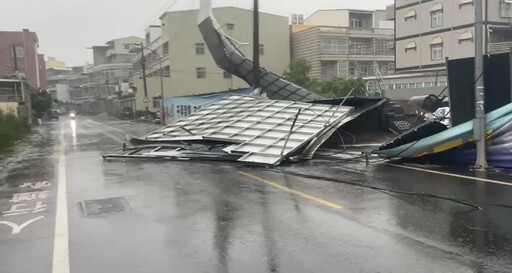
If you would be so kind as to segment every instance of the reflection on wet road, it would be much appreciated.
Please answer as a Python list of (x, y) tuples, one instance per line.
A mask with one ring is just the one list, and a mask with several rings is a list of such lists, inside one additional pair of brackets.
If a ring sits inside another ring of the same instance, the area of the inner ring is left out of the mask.
[[(1, 159), (4, 169), (0, 177), (0, 211), (7, 211), (12, 207), (14, 194), (21, 193), (30, 197), (34, 191), (29, 185), (46, 185), (46, 195), (37, 195), (26, 203), (34, 207), (42, 201), (46, 209), (35, 214), (11, 216), (0, 215), (0, 272), (55, 272), (54, 259), (55, 231), (59, 224), (55, 214), (59, 209), (58, 192), (60, 134), (63, 133), (65, 168), (70, 272), (337, 272), (512, 272), (512, 209), (495, 205), (512, 205), (510, 179), (507, 173), (492, 174), (485, 178), (504, 182), (499, 184), (379, 164), (368, 166), (355, 162), (314, 160), (272, 170), (229, 164), (176, 162), (120, 161), (104, 162), (100, 154), (120, 149), (127, 135), (142, 135), (159, 127), (155, 125), (113, 120), (100, 116), (66, 120), (40, 127), (32, 139)], [(396, 192), (425, 193), (478, 203), (479, 209), (449, 200)], [(29, 224), (14, 235), (10, 226), (1, 223), (7, 221), (20, 225), (39, 216), (45, 216)], [(460, 176), (473, 176), (464, 170), (454, 170)], [(364, 186), (389, 189), (395, 192), (375, 190)], [(332, 177), (329, 181), (311, 177)], [(47, 184), (31, 184), (43, 181)]]

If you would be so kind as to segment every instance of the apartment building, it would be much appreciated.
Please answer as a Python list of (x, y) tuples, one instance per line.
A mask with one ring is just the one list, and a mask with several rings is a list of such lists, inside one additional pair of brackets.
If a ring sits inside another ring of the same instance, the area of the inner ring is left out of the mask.
[[(147, 88), (149, 103), (144, 103), (145, 95), (141, 73), (141, 56), (135, 60), (136, 75), (132, 79), (132, 83), (136, 90), (137, 109), (144, 110), (147, 104), (150, 111), (158, 111), (160, 106), (160, 82), (159, 73), (160, 61), (163, 68), (164, 84), (164, 98), (197, 95), (247, 87), (247, 83), (237, 77), (225, 72), (217, 66), (207, 47), (197, 26), (197, 10), (165, 12), (160, 18), (161, 24), (149, 26), (146, 31), (146, 43), (156, 54), (149, 50), (145, 50), (147, 73)], [(260, 56), (261, 66), (277, 74), (282, 74), (286, 69), (290, 60), (290, 31), (287, 17), (264, 13), (260, 13)], [(219, 24), (237, 47), (247, 56), (252, 56), (253, 26), (253, 11), (234, 7), (213, 8), (214, 14)]]
[(133, 37), (127, 37), (110, 40), (104, 45), (92, 47), (94, 64), (92, 68), (87, 73), (89, 80), (89, 84), (83, 86), (92, 92), (93, 92), (93, 96), (99, 99), (105, 99), (115, 94), (128, 86), (129, 80), (133, 73), (133, 68), (132, 61), (137, 54), (131, 50), (132, 48), (131, 44), (145, 44), (145, 40), (143, 38)]
[(68, 67), (62, 62), (65, 66), (52, 67), (47, 69), (48, 91), (53, 95), (51, 96), (61, 102), (66, 102), (80, 103), (86, 100), (91, 100), (94, 98), (92, 90), (89, 95), (89, 91), (82, 86), (89, 84), (89, 78), (86, 73), (85, 74), (87, 66)]
[(0, 31), (0, 77), (15, 75), (25, 77), (32, 88), (37, 88), (46, 89), (47, 85), (46, 80), (46, 71), (44, 57), (44, 55), (38, 53), (39, 45), (39, 40), (37, 34), (26, 29), (21, 30), (23, 31)]
[(370, 11), (341, 9), (343, 10), (321, 10), (306, 18), (303, 24), (292, 24), (292, 58), (304, 58), (309, 61), (312, 67), (310, 74), (311, 78), (327, 80), (334, 78), (353, 78), (392, 74), (394, 70), (393, 33), (393, 22), (386, 19), (386, 12), (382, 10)]
[[(475, 21), (473, 0), (395, 0), (395, 4), (388, 13), (388, 19), (395, 19), (395, 36), (396, 72), (404, 73), (445, 70), (445, 58), (456, 59), (471, 57), (475, 57), (474, 32)], [(486, 53), (508, 52), (512, 47), (512, 1), (506, 0), (483, 0), (483, 14), (485, 29), (483, 38), (485, 45)]]

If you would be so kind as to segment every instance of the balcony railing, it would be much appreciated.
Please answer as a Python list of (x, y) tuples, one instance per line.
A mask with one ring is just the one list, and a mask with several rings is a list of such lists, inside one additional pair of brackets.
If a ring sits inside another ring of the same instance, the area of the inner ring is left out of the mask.
[(511, 52), (512, 48), (512, 42), (502, 42), (500, 43), (490, 43), (489, 46), (489, 53), (492, 54), (508, 53)]

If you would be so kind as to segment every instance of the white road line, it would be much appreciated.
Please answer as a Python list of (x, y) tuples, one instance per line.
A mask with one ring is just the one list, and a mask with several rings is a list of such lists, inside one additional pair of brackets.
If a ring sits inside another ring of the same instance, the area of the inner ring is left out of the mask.
[(512, 182), (509, 182), (509, 183), (496, 180), (481, 178), (469, 176), (461, 175), (450, 173), (431, 170), (420, 168), (408, 166), (392, 164), (390, 163), (382, 163), (382, 165), (392, 166), (396, 167), (425, 172), (435, 174), (453, 177), (479, 181), (496, 184), (508, 186), (512, 186)]
[(104, 124), (94, 121), (90, 119), (87, 119), (87, 121), (103, 126), (107, 127), (113, 130), (123, 134), (126, 135), (130, 135), (130, 134), (125, 132), (121, 130), (116, 128), (109, 125)]
[[(126, 137), (122, 137), (106, 132), (108, 131), (102, 130), (101, 129), (101, 133), (106, 136), (115, 141), (121, 143), (126, 141)], [(89, 119), (85, 120), (84, 123), (88, 123), (86, 124), (92, 126), (96, 125), (105, 126), (102, 124)], [(121, 131), (117, 130), (117, 131), (127, 135), (127, 134)], [(107, 126), (107, 128), (110, 128), (110, 126)]]
[(68, 220), (66, 175), (64, 135), (64, 130), (62, 127), (61, 129), (58, 174), (58, 189), (57, 194), (56, 217), (55, 232), (53, 258), (53, 268), (52, 273), (70, 273), (69, 252), (69, 243)]

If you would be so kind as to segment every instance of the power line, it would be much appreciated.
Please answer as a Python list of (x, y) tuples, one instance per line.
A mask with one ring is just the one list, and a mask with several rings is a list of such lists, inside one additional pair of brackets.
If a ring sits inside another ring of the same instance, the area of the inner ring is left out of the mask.
[(154, 20), (160, 16), (163, 11), (166, 11), (173, 7), (179, 0), (168, 0), (154, 15), (150, 17), (150, 18), (146, 23), (144, 27), (144, 30), (147, 26), (151, 25)]

